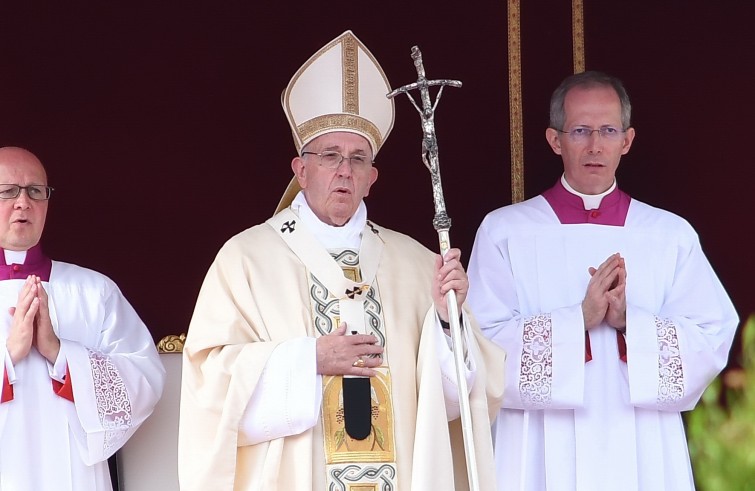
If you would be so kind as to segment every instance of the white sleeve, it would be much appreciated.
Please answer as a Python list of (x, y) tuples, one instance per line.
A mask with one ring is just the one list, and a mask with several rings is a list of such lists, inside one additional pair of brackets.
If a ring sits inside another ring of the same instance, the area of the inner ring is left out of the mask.
[(316, 338), (307, 337), (290, 340), (282, 343), (273, 350), (265, 366), (240, 422), (238, 441), (239, 445), (250, 445), (298, 434), (312, 428), (318, 421), (322, 396), (322, 380), (316, 369)]
[(75, 402), (67, 407), (70, 431), (78, 442), (82, 460), (88, 465), (105, 460), (122, 446), (152, 412), (161, 395), (165, 378), (165, 371), (159, 358), (152, 336), (133, 309), (114, 284), (108, 282), (103, 297), (99, 293), (83, 292), (77, 302), (58, 302), (57, 311), (75, 309), (77, 305), (88, 305), (80, 310), (87, 318), (71, 315), (64, 316), (66, 325), (57, 327), (65, 332), (88, 332), (96, 341), (92, 342), (68, 339), (69, 335), (61, 336), (60, 354), (56, 363), (59, 368), (68, 366)]
[(470, 287), (467, 299), (471, 309), (484, 335), (506, 351), (505, 382), (503, 407), (516, 409), (577, 408), (583, 404), (584, 389), (585, 337), (581, 306), (575, 305), (527, 316), (521, 314), (516, 284), (506, 242), (496, 243), (488, 232), (488, 222), (486, 218), (477, 232), (468, 269)]
[(695, 235), (688, 249), (680, 247), (676, 261), (673, 282), (665, 296), (660, 312), (650, 312), (627, 303), (627, 360), (631, 403), (636, 406), (674, 412), (692, 409), (708, 385), (725, 366), (738, 322), (738, 317), (733, 305), (705, 256)]
[[(441, 377), (448, 420), (451, 421), (460, 417), (459, 394), (457, 379), (456, 368), (453, 351), (453, 343), (451, 337), (447, 335), (437, 336), (436, 349), (441, 370)], [(462, 325), (461, 334), (464, 353), (464, 373), (468, 393), (471, 391), (476, 378), (476, 366), (474, 358), (469, 356), (468, 346), (470, 342), (470, 335), (471, 327), (466, 313), (462, 313)], [(435, 318), (435, 325), (429, 327), (436, 329), (438, 333), (443, 332), (439, 319), (436, 313)]]
[(2, 351), (3, 358), (2, 363), (4, 367), (5, 373), (6, 373), (10, 384), (14, 384), (17, 379), (14, 366), (12, 362), (11, 357), (7, 349), (7, 346), (4, 345)]

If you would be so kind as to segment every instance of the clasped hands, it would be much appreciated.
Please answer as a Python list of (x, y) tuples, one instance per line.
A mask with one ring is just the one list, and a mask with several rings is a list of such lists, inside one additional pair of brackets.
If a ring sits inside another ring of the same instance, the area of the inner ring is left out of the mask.
[(597, 268), (590, 267), (588, 271), (591, 276), (585, 297), (582, 303), (582, 308), (585, 330), (591, 329), (598, 326), (604, 321), (619, 332), (626, 332), (626, 274), (625, 260), (617, 253), (610, 256)]
[(26, 357), (33, 347), (51, 363), (55, 363), (60, 349), (60, 342), (53, 329), (49, 311), (48, 297), (39, 277), (35, 275), (30, 275), (25, 282), (18, 296), (16, 306), (9, 309), (9, 314), (13, 317), (6, 343), (7, 349), (14, 365)]

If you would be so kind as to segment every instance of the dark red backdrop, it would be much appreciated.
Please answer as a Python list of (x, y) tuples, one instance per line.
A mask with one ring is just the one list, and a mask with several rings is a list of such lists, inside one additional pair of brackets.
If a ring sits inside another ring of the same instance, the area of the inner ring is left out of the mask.
[[(462, 79), (464, 88), (446, 90), (436, 115), (447, 206), (453, 221), (452, 242), (468, 254), (479, 222), (487, 211), (510, 202), (506, 3), (465, 1), (454, 6), (424, 1), (357, 5), (344, 2), (265, 2), (198, 2), (112, 2), (83, 5), (4, 3), (0, 9), (0, 145), (21, 145), (37, 153), (47, 165), (54, 193), (43, 243), (52, 257), (97, 269), (115, 279), (157, 338), (186, 330), (203, 276), (219, 247), (231, 235), (269, 217), (291, 175), (289, 165), (294, 149), (279, 97), (293, 72), (319, 47), (349, 27), (379, 58), (394, 87), (417, 79), (409, 54), (415, 43), (422, 49), (428, 77)], [(586, 67), (610, 72), (624, 79), (634, 103), (635, 144), (619, 171), (620, 184), (635, 197), (683, 215), (697, 228), (704, 246), (743, 317), (755, 311), (751, 282), (755, 273), (751, 252), (753, 225), (751, 141), (755, 68), (753, 57), (755, 7), (742, 3), (726, 8), (704, 1), (597, 2), (585, 1)], [(572, 70), (570, 0), (522, 3), (522, 37), (526, 196), (533, 196), (552, 184), (560, 173), (560, 160), (548, 150), (544, 137), (550, 91)], [(368, 201), (371, 216), (379, 223), (412, 234), (435, 250), (430, 181), (419, 159), (421, 132), (416, 112), (404, 98), (397, 100), (397, 119), (392, 137), (379, 156), (380, 179)]]

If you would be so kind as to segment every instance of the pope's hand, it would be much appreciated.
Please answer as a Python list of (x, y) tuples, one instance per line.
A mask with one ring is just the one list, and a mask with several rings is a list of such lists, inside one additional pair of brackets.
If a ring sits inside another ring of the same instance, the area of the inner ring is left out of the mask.
[(381, 366), (383, 347), (376, 344), (378, 340), (374, 335), (357, 334), (347, 334), (347, 324), (343, 321), (336, 330), (328, 335), (318, 337), (316, 341), (317, 361), (317, 373), (324, 375), (342, 375), (373, 376), (378, 373), (372, 368)]
[(467, 295), (469, 284), (467, 275), (461, 263), (461, 250), (454, 248), (449, 250), (443, 259), (440, 255), (436, 255), (435, 266), (435, 273), (433, 278), (431, 294), (434, 302), (435, 308), (441, 320), (449, 322), (448, 306), (446, 300), (446, 295), (448, 291), (455, 290), (457, 307), (460, 312)]

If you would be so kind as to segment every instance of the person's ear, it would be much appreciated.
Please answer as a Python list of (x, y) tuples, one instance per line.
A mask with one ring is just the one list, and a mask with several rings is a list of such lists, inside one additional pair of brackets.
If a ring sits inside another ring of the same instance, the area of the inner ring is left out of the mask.
[(291, 167), (298, 182), (301, 188), (304, 189), (306, 188), (306, 165), (302, 157), (297, 156), (293, 160), (292, 158)]
[(556, 129), (552, 128), (547, 128), (545, 134), (546, 139), (555, 154), (561, 155), (561, 143), (559, 133)]
[(378, 177), (378, 170), (377, 168), (373, 166), (370, 171), (370, 176), (369, 185), (365, 194), (365, 196), (368, 196), (372, 185), (374, 184)]
[(635, 131), (633, 127), (631, 127), (626, 130), (624, 139), (622, 149), (621, 155), (625, 155), (630, 149), (635, 136)]

